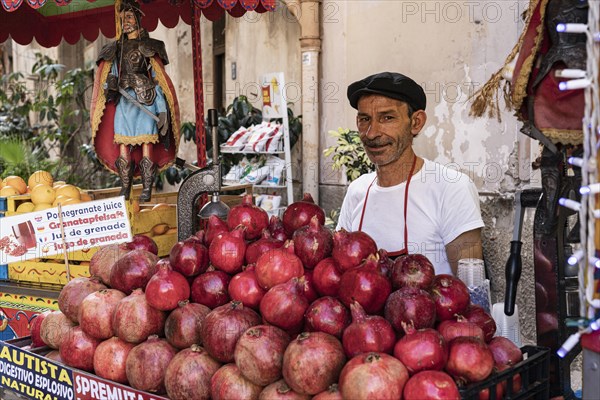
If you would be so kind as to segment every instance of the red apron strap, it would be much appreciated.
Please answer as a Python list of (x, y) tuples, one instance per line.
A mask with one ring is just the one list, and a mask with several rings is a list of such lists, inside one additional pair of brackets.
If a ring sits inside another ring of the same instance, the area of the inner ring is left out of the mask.
[[(415, 154), (412, 164), (406, 183), (404, 197), (404, 205), (403, 209), (404, 219), (404, 248), (401, 250), (393, 252), (389, 252), (387, 256), (394, 257), (400, 256), (408, 254), (408, 238), (407, 215), (409, 187), (416, 165), (417, 158)], [(377, 178), (377, 176), (370, 184), (368, 188), (366, 193), (358, 229), (360, 232), (362, 229), (363, 221), (365, 213), (368, 197), (371, 187)]]

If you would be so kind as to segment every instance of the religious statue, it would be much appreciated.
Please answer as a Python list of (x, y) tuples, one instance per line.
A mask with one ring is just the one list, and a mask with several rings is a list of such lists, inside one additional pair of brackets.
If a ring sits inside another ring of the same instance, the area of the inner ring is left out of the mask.
[(95, 149), (99, 159), (108, 169), (118, 174), (121, 180), (121, 190), (119, 194), (129, 199), (134, 176), (141, 176), (143, 188), (139, 200), (145, 202), (150, 201), (156, 170), (168, 167), (174, 161), (179, 141), (179, 108), (173, 84), (167, 75), (164, 66), (169, 63), (164, 43), (150, 37), (140, 24), (143, 13), (135, 0), (117, 0), (115, 4), (117, 27), (117, 39), (103, 47), (97, 60), (98, 68), (96, 73), (92, 98), (91, 114), (92, 134)]

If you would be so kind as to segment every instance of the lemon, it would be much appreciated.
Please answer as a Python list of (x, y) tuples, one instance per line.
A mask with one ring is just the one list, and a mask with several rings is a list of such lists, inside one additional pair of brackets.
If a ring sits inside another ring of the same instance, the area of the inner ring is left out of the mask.
[(52, 176), (48, 171), (38, 170), (31, 174), (28, 180), (28, 187), (33, 188), (39, 184), (43, 184), (47, 185), (51, 187), (53, 186), (54, 180)]
[(35, 204), (44, 203), (48, 204), (52, 204), (56, 197), (55, 190), (51, 186), (44, 184), (37, 184), (31, 191), (31, 202)]
[(21, 203), (16, 209), (16, 212), (20, 212), (24, 213), (33, 211), (36, 205), (31, 202), (23, 202), (25, 203)]
[(78, 204), (82, 202), (80, 199), (76, 198), (68, 198), (60, 204), (63, 206), (73, 204)]
[(27, 185), (26, 183), (21, 177), (12, 175), (3, 179), (3, 182), (4, 186), (11, 186), (17, 190), (19, 194), (23, 194), (27, 192)]
[(5, 197), (17, 195), (20, 195), (20, 192), (15, 188), (9, 185), (5, 185), (1, 190), (0, 188), (0, 197)]
[(70, 184), (66, 184), (64, 185), (59, 187), (55, 189), (56, 191), (56, 195), (63, 195), (72, 198), (79, 199), (81, 198), (81, 194), (79, 190), (80, 189), (75, 186)]
[(36, 204), (33, 210), (34, 211), (39, 211), (47, 209), (52, 208), (52, 204), (44, 203), (38, 203), (40, 204)]

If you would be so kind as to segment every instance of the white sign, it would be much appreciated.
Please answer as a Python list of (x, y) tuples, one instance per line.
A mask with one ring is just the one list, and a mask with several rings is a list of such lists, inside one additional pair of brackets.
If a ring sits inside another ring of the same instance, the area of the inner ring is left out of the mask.
[(88, 250), (94, 247), (110, 244), (128, 242), (132, 239), (131, 228), (127, 213), (124, 196), (64, 206), (61, 208), (62, 224), (57, 207), (8, 217), (0, 218), (0, 264), (39, 258), (47, 258), (51, 256), (62, 255), (66, 251)]
[(267, 119), (284, 118), (284, 113), (287, 118), (287, 104), (284, 95), (285, 86), (283, 77), (283, 73), (270, 73), (262, 76), (261, 80), (263, 103), (263, 107), (262, 111), (263, 119)]

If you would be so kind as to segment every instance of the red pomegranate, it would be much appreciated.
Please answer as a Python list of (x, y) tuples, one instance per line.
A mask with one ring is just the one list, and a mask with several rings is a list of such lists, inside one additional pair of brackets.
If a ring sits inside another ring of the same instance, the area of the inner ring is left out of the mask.
[(237, 366), (234, 364), (226, 364), (219, 369), (213, 376), (211, 379), (211, 396), (212, 400), (229, 400), (235, 398), (253, 400), (257, 400), (262, 390), (262, 387), (253, 383), (246, 378), (241, 373)]
[(204, 305), (195, 303), (190, 303), (186, 300), (179, 303), (178, 308), (172, 311), (167, 318), (165, 324), (165, 335), (168, 342), (175, 347), (179, 349), (187, 348), (195, 344), (202, 344), (200, 332), (205, 318), (211, 310)]
[(274, 326), (266, 325), (256, 325), (245, 331), (238, 341), (235, 348), (234, 355), (235, 363), (246, 378), (255, 384), (261, 386), (266, 386), (276, 381), (281, 378), (281, 373), (284, 353), (290, 341), (289, 335), (284, 331)]
[(246, 264), (255, 264), (258, 259), (260, 255), (272, 249), (279, 248), (283, 246), (285, 241), (280, 240), (274, 238), (271, 234), (268, 229), (264, 229), (259, 239), (251, 243), (247, 246), (245, 256)]
[(435, 303), (436, 313), (436, 317), (438, 321), (442, 321), (454, 318), (456, 314), (462, 314), (466, 309), (470, 302), (470, 295), (467, 286), (460, 280), (452, 275), (440, 274), (435, 277), (431, 289), (432, 297)]
[(41, 337), (41, 326), (44, 319), (52, 310), (48, 310), (44, 312), (34, 315), (30, 323), (30, 331), (32, 340), (31, 343), (31, 347), (34, 348), (40, 347), (45, 345), (45, 344)]
[(201, 329), (201, 336), (204, 347), (212, 357), (221, 362), (228, 363), (234, 361), (234, 352), (236, 344), (238, 340), (248, 328), (260, 324), (260, 316), (253, 310), (243, 306), (241, 302), (233, 301), (229, 303), (218, 307), (213, 310), (206, 316)]
[(402, 323), (412, 323), (416, 329), (430, 328), (434, 326), (436, 317), (436, 312), (435, 303), (428, 292), (421, 289), (409, 287), (404, 287), (392, 293), (389, 297), (386, 303), (384, 313), (386, 319), (391, 323), (397, 333), (403, 333)]
[(380, 316), (368, 316), (358, 302), (353, 302), (350, 307), (352, 315), (352, 322), (343, 332), (342, 341), (346, 356), (350, 358), (363, 353), (374, 352), (391, 353), (394, 347), (396, 340), (396, 335), (390, 323)]
[(115, 336), (102, 342), (98, 345), (94, 354), (93, 361), (94, 373), (100, 377), (111, 380), (115, 382), (126, 384), (128, 383), (126, 373), (126, 362), (128, 354), (136, 345), (131, 343), (125, 342)]
[(210, 383), (212, 377), (222, 365), (210, 356), (202, 347), (194, 344), (189, 348), (184, 349), (175, 356), (168, 365), (166, 369), (164, 381), (167, 394), (171, 400), (209, 400), (211, 395), (210, 390)]
[(489, 313), (486, 312), (484, 308), (478, 305), (474, 304), (470, 304), (465, 311), (463, 311), (462, 315), (466, 320), (479, 326), (483, 331), (486, 343), (492, 340), (495, 334), (497, 329), (496, 324), (494, 320)]
[(308, 225), (303, 226), (294, 231), (292, 238), (293, 238), (295, 254), (300, 258), (305, 268), (312, 269), (322, 260), (330, 256), (333, 245), (333, 236), (330, 230), (324, 227), (320, 222), (317, 215), (313, 216)]
[(244, 306), (253, 308), (253, 309), (258, 310), (262, 298), (266, 292), (259, 284), (255, 272), (255, 265), (249, 265), (242, 272), (235, 275), (230, 281), (228, 287), (228, 292), (232, 300), (241, 301)]
[(79, 309), (79, 315), (78, 319), (82, 330), (87, 334), (97, 339), (104, 340), (114, 336), (113, 321), (113, 314), (119, 303), (127, 295), (115, 289), (103, 289), (90, 294), (83, 300)]
[(333, 336), (323, 332), (303, 332), (294, 340), (290, 343), (285, 351), (283, 359), (283, 376), (287, 384), (295, 391), (302, 394), (309, 394), (314, 395), (325, 390), (332, 384), (336, 382), (343, 367), (346, 362), (346, 358), (340, 341)]
[(287, 282), (292, 278), (304, 276), (304, 269), (301, 260), (294, 254), (294, 245), (293, 241), (287, 241), (283, 247), (270, 250), (262, 254), (258, 259), (255, 266), (255, 273), (258, 282), (263, 289), (268, 290), (276, 285)]
[(91, 258), (89, 268), (90, 276), (96, 276), (106, 285), (110, 285), (110, 274), (115, 263), (124, 255), (130, 251), (126, 247), (124, 244), (111, 244), (109, 245), (103, 246), (98, 249)]
[(377, 246), (374, 240), (367, 234), (361, 231), (351, 232), (342, 229), (333, 233), (333, 243), (332, 256), (340, 269), (343, 272), (360, 265), (369, 255), (377, 253)]
[(303, 277), (299, 278), (293, 278), (286, 282), (275, 286), (268, 291), (263, 297), (260, 303), (260, 312), (264, 320), (268, 323), (276, 326), (290, 333), (298, 332), (302, 328), (304, 321), (304, 314), (309, 305), (309, 303), (304, 294), (303, 288), (305, 281)]
[(62, 289), (58, 298), (58, 306), (65, 316), (75, 323), (79, 323), (78, 319), (79, 309), (84, 298), (88, 295), (99, 290), (108, 288), (103, 284), (102, 284), (99, 278), (95, 277), (89, 278), (81, 277), (70, 280)]
[(521, 350), (510, 340), (506, 338), (501, 336), (496, 336), (489, 342), (488, 346), (493, 356), (495, 364), (500, 365), (512, 366), (523, 360), (523, 356)]
[(468, 321), (463, 316), (457, 316), (455, 320), (447, 320), (443, 321), (438, 325), (437, 329), (440, 333), (446, 342), (450, 342), (453, 339), (460, 336), (470, 336), (480, 338), (483, 342), (485, 338), (483, 331), (479, 326)]
[(158, 256), (158, 247), (155, 241), (151, 237), (141, 234), (137, 234), (133, 236), (132, 241), (125, 244), (126, 248), (129, 250), (133, 250), (142, 249), (150, 252)]
[(313, 400), (343, 400), (343, 398), (337, 384), (332, 384), (324, 391), (316, 395), (311, 399)]
[(208, 221), (205, 233), (203, 235), (205, 244), (208, 248), (215, 237), (222, 233), (228, 232), (229, 230), (226, 222), (215, 215), (210, 215)]
[(338, 384), (341, 392), (344, 399), (401, 399), (404, 387), (409, 377), (407, 370), (401, 361), (385, 353), (368, 353), (355, 356), (346, 364), (342, 370)]
[(168, 365), (177, 353), (177, 349), (172, 346), (164, 339), (160, 339), (155, 335), (151, 335), (146, 341), (136, 346), (130, 351), (126, 361), (126, 375), (130, 385), (136, 389), (159, 394), (165, 393), (165, 376)]
[(101, 341), (90, 336), (83, 332), (80, 327), (74, 327), (69, 334), (63, 341), (59, 349), (61, 359), (64, 364), (76, 368), (86, 371), (94, 372), (93, 358), (97, 347)]
[(141, 289), (135, 289), (130, 295), (124, 298), (118, 303), (113, 316), (113, 328), (116, 336), (125, 341), (131, 343), (140, 343), (152, 335), (159, 335), (163, 333), (166, 316), (165, 312), (155, 309), (148, 304), (145, 294)]
[(433, 265), (427, 257), (421, 254), (410, 254), (403, 257), (399, 257), (393, 264), (391, 275), (391, 281), (394, 289), (398, 289), (406, 286), (415, 287), (426, 290), (430, 288), (433, 282), (435, 275), (435, 270)]
[(411, 375), (424, 370), (443, 370), (446, 364), (448, 357), (448, 352), (446, 343), (441, 335), (434, 329), (428, 328), (417, 330), (410, 324), (405, 324), (406, 335), (395, 344), (393, 353), (395, 357), (402, 361)]
[(440, 371), (420, 371), (409, 379), (404, 387), (403, 396), (404, 400), (461, 400), (459, 389), (453, 379), (447, 373)]
[(322, 296), (337, 296), (339, 290), (342, 273), (335, 261), (332, 257), (328, 257), (318, 263), (313, 271), (313, 281), (316, 291)]
[(285, 231), (288, 237), (292, 237), (293, 233), (298, 229), (306, 225), (308, 225), (313, 216), (316, 216), (322, 226), (325, 222), (325, 215), (324, 210), (314, 203), (314, 201), (310, 193), (304, 193), (303, 200), (295, 202), (289, 205), (283, 213), (282, 220)]
[(370, 314), (380, 313), (383, 309), (390, 294), (391, 290), (391, 284), (388, 278), (381, 272), (378, 255), (371, 255), (359, 266), (351, 269), (344, 272), (341, 278), (338, 296), (341, 301), (348, 307), (355, 301), (361, 304), (365, 311)]
[(448, 373), (458, 382), (464, 383), (479, 382), (485, 379), (492, 373), (494, 366), (494, 360), (491, 352), (487, 346), (481, 339), (473, 337), (462, 336), (456, 338), (449, 342), (448, 347), (448, 361), (445, 368)]
[(126, 294), (130, 294), (135, 289), (144, 289), (152, 276), (156, 273), (157, 269), (156, 265), (159, 259), (155, 254), (142, 249), (133, 250), (121, 257), (115, 264), (112, 269), (110, 279), (110, 284), (111, 288), (119, 290)]
[(336, 336), (339, 340), (342, 336), (342, 333), (351, 322), (351, 318), (349, 310), (337, 298), (326, 296), (313, 301), (305, 312), (305, 329), (308, 331), (321, 331)]
[(158, 271), (150, 278), (145, 288), (146, 298), (151, 307), (164, 311), (170, 311), (176, 308), (179, 302), (190, 298), (190, 286), (185, 276), (173, 270), (169, 262), (165, 260), (157, 264)]
[(242, 267), (244, 264), (247, 245), (244, 239), (244, 234), (245, 226), (241, 225), (231, 231), (222, 233), (216, 236), (213, 240), (209, 248), (209, 257), (212, 265), (217, 269), (229, 274), (235, 274), (242, 271)]
[(246, 240), (254, 240), (261, 236), (261, 232), (269, 225), (269, 217), (266, 211), (259, 207), (253, 204), (253, 194), (248, 194), (243, 197), (241, 204), (232, 207), (227, 217), (227, 224), (230, 231), (235, 229), (237, 226), (242, 225), (246, 228), (244, 231), (244, 236)]
[(259, 400), (310, 400), (312, 396), (300, 394), (294, 391), (286, 384), (285, 380), (282, 379), (265, 387), (259, 396)]
[(40, 328), (40, 336), (43, 342), (49, 347), (54, 349), (58, 349), (61, 347), (62, 343), (71, 333), (76, 324), (59, 311), (52, 311), (42, 321)]
[(208, 249), (203, 245), (199, 239), (194, 240), (192, 237), (177, 243), (170, 250), (169, 261), (173, 269), (178, 272), (187, 277), (193, 277), (206, 271), (209, 265), (209, 258)]
[(191, 298), (194, 303), (202, 304), (212, 309), (225, 304), (231, 300), (227, 289), (231, 278), (231, 276), (222, 271), (208, 271), (196, 277), (193, 282), (191, 288)]
[(270, 217), (268, 228), (269, 232), (274, 239), (284, 242), (291, 238), (291, 235), (288, 236), (285, 230), (283, 223), (279, 217), (275, 215)]

